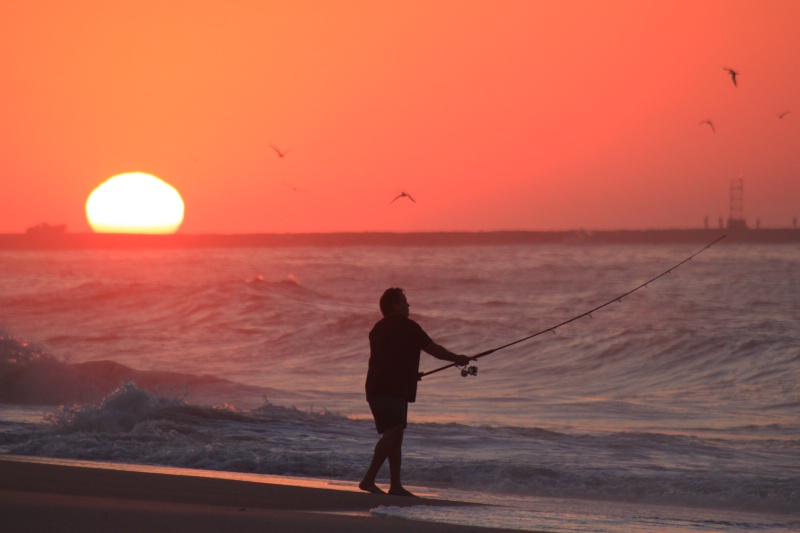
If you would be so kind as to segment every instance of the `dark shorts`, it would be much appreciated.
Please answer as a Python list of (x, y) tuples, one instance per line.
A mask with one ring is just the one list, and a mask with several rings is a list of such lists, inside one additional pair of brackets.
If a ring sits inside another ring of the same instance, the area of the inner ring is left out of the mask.
[(387, 430), (402, 424), (404, 430), (407, 426), (407, 422), (408, 402), (403, 399), (390, 396), (377, 396), (368, 402), (374, 419), (377, 432), (381, 434)]

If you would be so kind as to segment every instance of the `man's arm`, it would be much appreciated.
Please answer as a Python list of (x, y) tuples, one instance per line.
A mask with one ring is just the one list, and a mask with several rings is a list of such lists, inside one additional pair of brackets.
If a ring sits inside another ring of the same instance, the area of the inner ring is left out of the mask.
[(467, 356), (453, 353), (442, 346), (434, 342), (433, 342), (422, 348), (422, 350), (436, 358), (439, 359), (452, 362), (459, 366), (464, 366), (474, 359)]

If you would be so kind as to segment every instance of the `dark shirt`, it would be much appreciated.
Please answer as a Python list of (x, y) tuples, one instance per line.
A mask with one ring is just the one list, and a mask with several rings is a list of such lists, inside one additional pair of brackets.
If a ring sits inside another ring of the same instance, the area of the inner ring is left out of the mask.
[(409, 318), (398, 316), (383, 317), (369, 333), (370, 347), (369, 365), (365, 387), (367, 400), (383, 395), (401, 398), (409, 402), (415, 402), (419, 372), (419, 366), (421, 349), (433, 342), (418, 324)]

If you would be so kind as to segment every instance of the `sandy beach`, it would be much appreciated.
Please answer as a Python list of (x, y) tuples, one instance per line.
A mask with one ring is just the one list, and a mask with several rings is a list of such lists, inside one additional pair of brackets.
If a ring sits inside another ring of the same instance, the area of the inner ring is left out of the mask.
[(345, 531), (351, 533), (378, 531), (392, 533), (413, 529), (418, 533), (491, 531), (485, 528), (412, 521), (370, 515), (369, 511), (380, 506), (441, 505), (469, 505), (462, 503), (426, 498), (407, 498), (363, 493), (353, 488), (293, 485), (291, 479), (281, 478), (282, 483), (258, 481), (259, 476), (244, 475), (239, 479), (219, 477), (213, 472), (13, 456), (0, 456), (0, 514), (5, 532), (161, 532), (210, 532), (229, 531), (244, 532), (289, 531), (294, 532)]

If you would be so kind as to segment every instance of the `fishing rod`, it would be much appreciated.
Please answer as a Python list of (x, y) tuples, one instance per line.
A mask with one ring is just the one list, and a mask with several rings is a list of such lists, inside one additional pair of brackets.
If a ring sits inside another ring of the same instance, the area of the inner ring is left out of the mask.
[[(722, 235), (692, 255), (651, 279), (643, 283), (635, 288), (600, 305), (592, 309), (560, 323), (556, 325), (514, 341), (503, 345), (480, 353), (470, 357), (474, 360), (483, 357), (546, 333), (551, 332), (555, 333), (555, 330), (581, 318), (589, 316), (590, 318), (593, 313), (615, 302), (621, 303), (622, 299), (643, 288), (688, 262), (726, 237), (726, 235)], [(461, 375), (464, 377), (477, 375), (477, 367), (473, 365), (468, 365), (461, 368)], [(424, 377), (455, 366), (460, 366), (455, 363), (451, 363), (427, 372), (421, 373), (419, 377), (420, 380)]]

